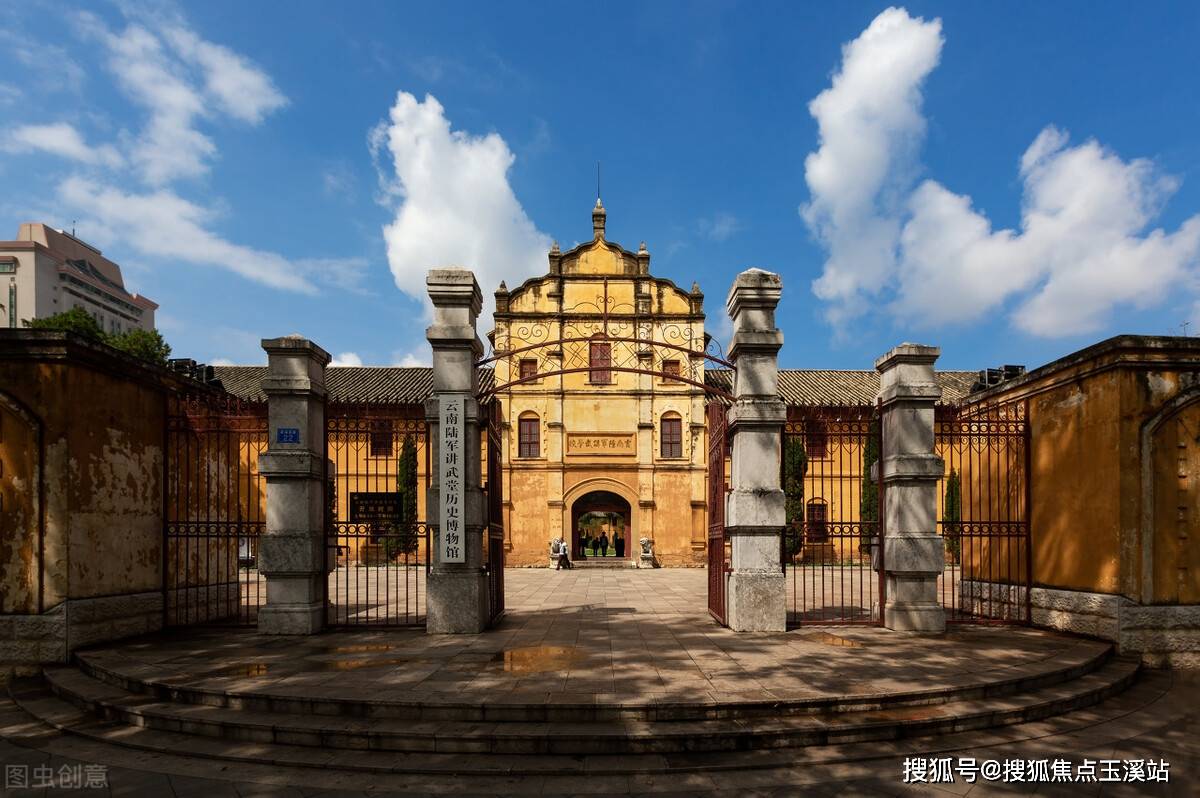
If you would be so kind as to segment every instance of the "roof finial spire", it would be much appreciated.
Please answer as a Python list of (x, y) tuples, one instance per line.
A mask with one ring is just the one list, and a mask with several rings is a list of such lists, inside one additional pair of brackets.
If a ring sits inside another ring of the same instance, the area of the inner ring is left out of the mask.
[(597, 199), (596, 204), (592, 212), (594, 239), (600, 240), (604, 239), (606, 219), (606, 212), (599, 197)]
[(601, 204), (601, 162), (597, 161), (596, 169), (597, 187), (597, 206), (599, 207)]

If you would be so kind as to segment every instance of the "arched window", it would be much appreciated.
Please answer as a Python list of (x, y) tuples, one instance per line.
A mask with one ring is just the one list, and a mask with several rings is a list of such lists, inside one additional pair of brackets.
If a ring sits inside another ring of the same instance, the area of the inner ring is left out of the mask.
[(518, 420), (518, 456), (522, 458), (535, 458), (540, 456), (540, 421), (537, 415), (530, 412), (521, 414)]
[(589, 343), (589, 381), (594, 384), (608, 384), (612, 382), (611, 361), (611, 344), (605, 340), (600, 340), (602, 337), (598, 332)]
[(805, 445), (806, 453), (809, 459), (823, 459), (828, 457), (827, 442), (827, 427), (824, 421), (808, 420), (805, 424)]
[(814, 543), (824, 542), (828, 539), (827, 514), (827, 504), (825, 500), (820, 498), (814, 498), (809, 501), (806, 508), (806, 532), (805, 537), (807, 542)]
[(670, 412), (663, 415), (660, 424), (660, 456), (664, 458), (678, 458), (683, 456), (682, 447), (682, 419), (677, 413)]

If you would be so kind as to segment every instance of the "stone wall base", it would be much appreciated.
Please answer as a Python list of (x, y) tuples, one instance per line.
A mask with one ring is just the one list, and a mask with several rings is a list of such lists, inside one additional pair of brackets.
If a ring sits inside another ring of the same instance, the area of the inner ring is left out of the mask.
[(737, 632), (758, 631), (786, 631), (787, 614), (786, 599), (786, 576), (781, 572), (743, 572), (735, 571), (729, 574), (727, 585), (727, 619), (729, 628)]
[[(1038, 587), (1030, 590), (1032, 621), (1035, 626), (1096, 637), (1117, 643), (1120, 653), (1139, 654), (1145, 664), (1155, 667), (1200, 667), (1200, 605), (1157, 605), (1145, 606), (1119, 595)], [(992, 615), (1017, 620), (1024, 618), (1025, 587), (973, 580), (964, 580), (959, 584), (963, 609), (988, 606)]]
[(43, 664), (66, 662), (72, 651), (85, 646), (158, 631), (163, 626), (163, 597), (160, 591), (95, 598), (67, 600), (41, 615), (0, 615), (0, 673), (33, 671)]
[(426, 590), (427, 607), (426, 630), (428, 634), (479, 634), (486, 628), (489, 612), (487, 575), (481, 571), (460, 570), (452, 571), (432, 570), (428, 576)]
[(257, 617), (257, 629), (260, 634), (283, 635), (309, 635), (319, 633), (324, 627), (326, 605), (324, 601), (306, 603), (284, 604), (269, 604), (260, 608)]
[(222, 584), (205, 585), (185, 588), (171, 588), (168, 592), (166, 613), (168, 626), (182, 626), (238, 618), (243, 608), (239, 605), (241, 586), (239, 582), (229, 582)]

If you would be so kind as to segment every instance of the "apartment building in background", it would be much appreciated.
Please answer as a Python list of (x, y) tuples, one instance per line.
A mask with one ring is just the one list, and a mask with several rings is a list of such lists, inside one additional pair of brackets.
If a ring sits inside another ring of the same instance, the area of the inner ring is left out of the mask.
[(14, 241), (0, 241), (0, 327), (21, 328), (24, 321), (50, 316), (79, 306), (90, 313), (107, 333), (119, 333), (138, 328), (154, 330), (157, 304), (147, 298), (126, 290), (119, 266), (102, 255), (101, 251), (70, 234), (41, 223), (22, 223)]

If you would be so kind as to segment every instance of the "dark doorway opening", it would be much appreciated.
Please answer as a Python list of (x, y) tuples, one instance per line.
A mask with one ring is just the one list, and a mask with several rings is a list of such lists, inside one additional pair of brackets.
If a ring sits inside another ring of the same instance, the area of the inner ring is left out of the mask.
[(572, 558), (579, 560), (605, 558), (629, 559), (632, 555), (633, 543), (630, 538), (632, 527), (631, 509), (629, 503), (617, 494), (607, 491), (593, 491), (582, 496), (572, 504), (571, 542)]

